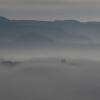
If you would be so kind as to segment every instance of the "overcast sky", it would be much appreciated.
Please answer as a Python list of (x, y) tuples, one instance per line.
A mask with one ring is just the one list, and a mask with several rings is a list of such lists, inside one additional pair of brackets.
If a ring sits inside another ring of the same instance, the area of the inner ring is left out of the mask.
[(85, 21), (89, 20), (90, 22), (90, 20), (95, 21), (99, 20), (100, 22), (100, 0), (0, 0), (0, 15), (3, 16), (7, 17), (11, 19), (32, 19), (43, 20), (47, 20), (64, 19), (75, 19)]

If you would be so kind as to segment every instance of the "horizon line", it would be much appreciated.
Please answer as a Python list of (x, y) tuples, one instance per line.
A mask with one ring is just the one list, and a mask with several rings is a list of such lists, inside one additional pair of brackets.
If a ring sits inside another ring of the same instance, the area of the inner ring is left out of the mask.
[(57, 19), (59, 18), (55, 19), (44, 20), (42, 19), (34, 19), (36, 18), (32, 19), (34, 18), (30, 19), (19, 19), (11, 18), (3, 16), (0, 16), (0, 18), (4, 18), (11, 21), (37, 21), (50, 22), (63, 21), (73, 21), (83, 23), (95, 22), (96, 24), (96, 22), (99, 23), (100, 23), (100, 21), (92, 20), (83, 20), (85, 21), (78, 19), (80, 20), (76, 19), (60, 19), (62, 18)]

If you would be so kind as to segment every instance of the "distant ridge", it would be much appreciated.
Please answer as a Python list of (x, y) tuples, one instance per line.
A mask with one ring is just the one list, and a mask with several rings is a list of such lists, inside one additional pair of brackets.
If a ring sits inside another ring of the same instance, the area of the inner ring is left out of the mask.
[(75, 20), (64, 20), (46, 21), (28, 20), (10, 20), (7, 18), (0, 16), (0, 47), (6, 47), (15, 46), (13, 47), (19, 46), (23, 47), (23, 46), (27, 47), (28, 46), (34, 47), (35, 46), (42, 46), (47, 45), (45, 46), (60, 45), (77, 44), (81, 45), (82, 44), (100, 44), (100, 22), (82, 22)]

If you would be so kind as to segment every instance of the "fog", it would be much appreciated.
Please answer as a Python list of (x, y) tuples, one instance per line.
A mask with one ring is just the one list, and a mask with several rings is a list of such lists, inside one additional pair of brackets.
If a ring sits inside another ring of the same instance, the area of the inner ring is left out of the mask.
[(35, 48), (25, 50), (21, 49), (4, 49), (6, 50), (1, 49), (0, 52), (1, 57), (0, 62), (0, 100), (99, 100), (100, 98), (100, 56), (99, 52), (100, 50), (99, 46), (69, 46), (67, 47), (43, 48), (39, 49)]
[(82, 59), (87, 60), (100, 61), (100, 57), (99, 50), (100, 52), (100, 47), (99, 45), (95, 46), (97, 45), (67, 45), (65, 46), (58, 46), (52, 47), (54, 46), (50, 47), (43, 47), (45, 46), (34, 48), (36, 47), (28, 48), (26, 46), (25, 50), (24, 48), (11, 48), (7, 49), (3, 48), (3, 50), (1, 47), (0, 52), (0, 59), (6, 59), (22, 61), (27, 60), (38, 58), (45, 58), (52, 57), (56, 58), (54, 57), (59, 58), (59, 57), (62, 58), (66, 58), (70, 59), (68, 58), (75, 59)]

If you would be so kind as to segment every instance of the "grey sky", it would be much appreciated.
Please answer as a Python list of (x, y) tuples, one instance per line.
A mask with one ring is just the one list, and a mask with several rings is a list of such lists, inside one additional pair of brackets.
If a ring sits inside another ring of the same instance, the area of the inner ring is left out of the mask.
[(100, 22), (100, 0), (0, 0), (0, 14), (1, 16), (5, 16), (12, 19), (32, 19), (43, 20), (47, 20), (64, 19), (73, 19), (84, 20), (82, 21), (87, 20), (99, 20)]

